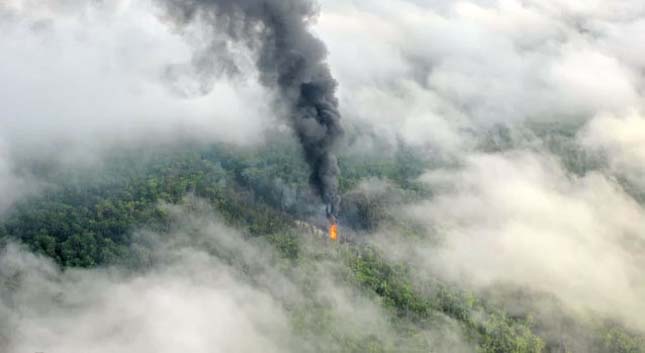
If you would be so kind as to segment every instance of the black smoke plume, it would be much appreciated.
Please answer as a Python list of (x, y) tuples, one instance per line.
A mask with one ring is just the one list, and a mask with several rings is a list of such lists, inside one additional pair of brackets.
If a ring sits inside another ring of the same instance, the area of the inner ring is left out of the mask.
[[(291, 122), (303, 148), (306, 160), (312, 170), (310, 181), (326, 203), (328, 219), (335, 219), (340, 201), (338, 190), (339, 167), (333, 149), (342, 133), (338, 103), (335, 96), (336, 84), (325, 61), (327, 54), (324, 44), (309, 32), (308, 23), (318, 13), (315, 4), (306, 0), (159, 0), (165, 5), (171, 17), (181, 23), (188, 23), (195, 20), (204, 21), (219, 34), (225, 33), (229, 40), (242, 42), (257, 54), (257, 65), (263, 84), (278, 91), (281, 99), (288, 105)], [(222, 40), (213, 38), (213, 48), (221, 48), (217, 41)]]

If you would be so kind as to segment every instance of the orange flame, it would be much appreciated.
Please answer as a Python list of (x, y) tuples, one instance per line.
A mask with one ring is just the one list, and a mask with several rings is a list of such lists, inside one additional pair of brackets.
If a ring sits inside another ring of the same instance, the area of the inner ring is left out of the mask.
[(336, 241), (337, 239), (338, 234), (337, 233), (337, 224), (334, 223), (330, 225), (329, 232), (329, 237), (332, 241)]

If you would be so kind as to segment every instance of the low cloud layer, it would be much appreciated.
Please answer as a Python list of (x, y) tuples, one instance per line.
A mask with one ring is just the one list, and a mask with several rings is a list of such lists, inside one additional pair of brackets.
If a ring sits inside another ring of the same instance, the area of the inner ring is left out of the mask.
[(192, 46), (160, 17), (156, 8), (146, 1), (139, 4), (122, 2), (119, 6), (92, 4), (59, 8), (23, 3), (23, 7), (6, 10), (10, 15), (0, 23), (4, 33), (0, 46), (4, 53), (0, 63), (0, 78), (9, 84), (0, 87), (4, 107), (1, 138), (15, 149), (48, 147), (53, 148), (105, 146), (121, 143), (133, 144), (140, 140), (162, 141), (181, 137), (182, 133), (190, 137), (249, 144), (260, 137), (266, 122), (270, 119), (266, 94), (253, 79), (231, 81), (222, 76), (205, 95), (189, 93), (193, 78), (190, 74), (168, 77), (168, 71), (191, 61)]
[(580, 134), (581, 143), (587, 148), (603, 155), (608, 159), (610, 171), (614, 174), (626, 178), (641, 190), (645, 190), (645, 117), (637, 111), (633, 111), (624, 115), (602, 114), (593, 119)]
[[(625, 191), (624, 178), (642, 190), (642, 116), (645, 81), (644, 43), (645, 5), (640, 1), (591, 1), (578, 4), (570, 1), (339, 1), (327, 0), (317, 29), (330, 47), (330, 59), (341, 84), (342, 105), (350, 122), (394, 144), (400, 140), (431, 153), (449, 155), (456, 167), (429, 171), (424, 180), (436, 196), (404, 212), (428, 227), (440, 243), (431, 242), (418, 254), (425, 268), (463, 284), (481, 289), (504, 283), (554, 295), (579, 314), (589, 313), (621, 321), (634, 328), (645, 331), (645, 324), (639, 314), (645, 309), (640, 300), (645, 293), (642, 271), (645, 217), (643, 207)], [(496, 153), (484, 154), (479, 149), (481, 140), (499, 124), (509, 127), (514, 140), (537, 126), (550, 128), (528, 133), (530, 141), (517, 141)], [(593, 165), (583, 165), (574, 175), (563, 162), (579, 158), (566, 154), (575, 150), (595, 160)], [(549, 150), (552, 135), (565, 140), (568, 150)], [(389, 238), (383, 242), (385, 251), (398, 247)], [(512, 134), (519, 127), (523, 133)]]
[[(181, 34), (161, 17), (161, 11), (147, 1), (138, 2), (120, 1), (107, 3), (66, 1), (38, 2), (17, 0), (0, 4), (0, 51), (4, 53), (0, 58), (0, 104), (4, 107), (0, 117), (0, 189), (4, 196), (0, 206), (0, 212), (5, 211), (12, 202), (36, 187), (24, 163), (34, 160), (73, 168), (97, 162), (116, 148), (162, 145), (179, 142), (222, 142), (243, 145), (255, 145), (262, 142), (266, 129), (275, 116), (271, 108), (271, 94), (260, 86), (252, 71), (238, 77), (193, 72), (192, 62), (200, 42), (200, 28), (187, 28), (188, 33)], [(215, 69), (224, 64), (214, 59), (211, 66)]]
[(427, 226), (438, 240), (424, 249), (417, 246), (420, 265), (451, 280), (474, 288), (487, 289), (506, 284), (550, 294), (563, 301), (567, 307), (583, 315), (587, 313), (620, 321), (645, 332), (645, 322), (640, 314), (645, 308), (641, 299), (645, 293), (643, 276), (645, 240), (645, 210), (614, 181), (598, 173), (578, 177), (568, 174), (555, 158), (526, 151), (516, 151), (500, 154), (474, 155), (466, 159), (462, 168), (429, 172), (423, 179), (438, 193), (435, 198), (410, 208), (407, 213)]
[[(642, 110), (645, 62), (643, 55), (645, 9), (641, 1), (590, 1), (580, 5), (567, 1), (428, 1), (396, 0), (385, 2), (324, 0), (314, 30), (329, 48), (329, 64), (340, 86), (341, 109), (353, 149), (368, 149), (389, 144), (393, 150), (401, 142), (453, 159), (476, 148), (475, 139), (493, 124), (521, 124), (527, 121), (582, 124), (601, 113), (624, 117), (634, 110)], [(198, 22), (182, 29), (176, 27), (152, 1), (95, 3), (75, 1), (38, 2), (23, 0), (10, 0), (0, 5), (1, 49), (4, 54), (0, 60), (0, 79), (8, 84), (0, 86), (0, 102), (4, 107), (0, 122), (0, 142), (5, 149), (0, 190), (9, 190), (14, 183), (31, 184), (26, 176), (17, 171), (24, 156), (64, 162), (95, 160), (116, 146), (163, 143), (180, 140), (219, 141), (245, 145), (258, 143), (277, 117), (272, 93), (260, 86), (251, 55), (227, 40), (207, 40), (215, 34)], [(212, 43), (222, 46), (221, 55), (213, 48)]]
[[(187, 198), (182, 206), (162, 206), (172, 220), (171, 232), (161, 234), (142, 231), (137, 233), (135, 244), (142, 268), (60, 269), (49, 259), (36, 255), (16, 245), (10, 245), (0, 251), (0, 350), (7, 353), (34, 352), (60, 353), (82, 351), (97, 353), (120, 351), (158, 352), (295, 352), (339, 351), (352, 344), (371, 343), (391, 347), (402, 343), (388, 313), (374, 298), (362, 294), (343, 279), (343, 265), (334, 249), (323, 247), (308, 234), (302, 243), (303, 261), (291, 262), (280, 258), (272, 247), (260, 239), (249, 239), (242, 233), (223, 224), (202, 201)], [(442, 329), (447, 337), (436, 337), (430, 332), (412, 342), (419, 344), (425, 342), (437, 347), (453, 347), (457, 344), (466, 351), (469, 345), (463, 342), (457, 327), (447, 326)]]
[[(288, 349), (290, 328), (280, 303), (268, 292), (252, 286), (235, 267), (206, 251), (197, 249), (195, 236), (212, 245), (217, 244), (234, 252), (244, 261), (249, 259), (244, 255), (258, 250), (250, 244), (243, 244), (247, 247), (242, 254), (240, 234), (216, 222), (203, 220), (197, 233), (190, 233), (190, 224), (195, 220), (183, 219), (186, 223), (165, 242), (146, 249), (155, 267), (144, 271), (131, 271), (116, 268), (97, 270), (61, 270), (49, 260), (11, 244), (0, 255), (0, 348), (5, 352), (102, 352), (125, 351), (148, 352), (175, 352), (185, 350), (193, 352), (230, 351), (243, 352), (282, 352)], [(161, 240), (158, 235), (142, 234), (154, 243)]]
[(211, 259), (195, 254), (178, 264), (173, 264), (139, 276), (125, 276), (109, 271), (70, 271), (62, 273), (48, 261), (11, 246), (1, 256), (4, 282), (15, 280), (17, 284), (8, 283), (10, 295), (3, 295), (3, 331), (10, 336), (0, 338), (5, 352), (68, 352), (72, 351), (101, 352), (125, 351), (148, 352), (174, 352), (188, 349), (192, 352), (230, 351), (245, 352), (280, 352), (280, 335), (287, 332), (284, 314), (270, 297), (235, 279), (222, 265)]
[(621, 114), (642, 105), (645, 63), (642, 56), (645, 31), (638, 31), (645, 23), (645, 6), (639, 1), (593, 1), (575, 5), (569, 1), (404, 1), (330, 1), (324, 1), (319, 28), (320, 34), (329, 45), (332, 65), (341, 83), (343, 102), (348, 118), (372, 127), (379, 135), (453, 153), (472, 146), (467, 142), (485, 126), (496, 123), (547, 122), (583, 122), (602, 112)]

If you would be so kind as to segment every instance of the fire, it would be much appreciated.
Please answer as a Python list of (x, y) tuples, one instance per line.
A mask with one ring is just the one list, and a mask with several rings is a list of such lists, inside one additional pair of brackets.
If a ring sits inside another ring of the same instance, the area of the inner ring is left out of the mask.
[(337, 225), (336, 223), (332, 223), (329, 228), (329, 236), (330, 240), (335, 241), (337, 240), (337, 235), (338, 237), (337, 230)]

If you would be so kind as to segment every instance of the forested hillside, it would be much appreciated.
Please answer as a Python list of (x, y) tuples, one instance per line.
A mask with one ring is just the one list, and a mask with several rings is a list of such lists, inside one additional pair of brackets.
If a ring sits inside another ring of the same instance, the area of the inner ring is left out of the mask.
[[(301, 339), (314, 343), (303, 351), (328, 352), (411, 352), (432, 351), (454, 346), (455, 351), (475, 350), (487, 353), (569, 352), (570, 347), (595, 352), (643, 353), (645, 340), (610, 322), (587, 322), (565, 314), (555, 319), (536, 316), (529, 310), (517, 312), (497, 297), (478, 296), (454, 284), (416, 273), (409, 265), (386, 255), (370, 244), (369, 238), (374, 231), (394, 231), (409, 237), (425, 237), (421, 227), (397, 218), (395, 210), (402, 205), (430, 196), (432, 191), (416, 181), (428, 163), (412, 153), (398, 152), (389, 156), (341, 156), (344, 217), (340, 221), (344, 242), (330, 243), (322, 231), (325, 223), (317, 222), (321, 209), (306, 182), (307, 171), (294, 144), (272, 143), (271, 148), (258, 150), (233, 148), (224, 145), (169, 148), (151, 153), (131, 150), (116, 154), (100, 166), (73, 171), (39, 168), (52, 174), (46, 192), (23, 201), (3, 218), (0, 233), (5, 243), (17, 241), (54, 260), (64, 268), (124, 267), (136, 272), (152, 264), (150, 243), (145, 234), (155, 232), (161, 242), (173, 242), (178, 225), (176, 207), (192, 209), (222, 220), (230, 227), (241, 230), (237, 237), (271, 254), (265, 263), (244, 255), (242, 249), (220, 242), (208, 243), (210, 253), (239, 271), (242, 277), (276, 298), (288, 313), (288, 319)], [(384, 314), (383, 328), (346, 319), (333, 300), (325, 294), (325, 283), (311, 279), (328, 276), (333, 283), (348, 291), (351, 298), (377, 303)], [(265, 281), (267, 266), (288, 278), (308, 299), (281, 298)], [(390, 190), (386, 196), (375, 196), (359, 188), (360, 182), (380, 180), (376, 186)], [(567, 332), (577, 332), (577, 336), (555, 334), (546, 328), (554, 322), (567, 326)], [(198, 226), (186, 232), (204, 232)], [(426, 332), (437, 332), (437, 337), (428, 337)], [(515, 294), (508, 292), (509, 303)]]

